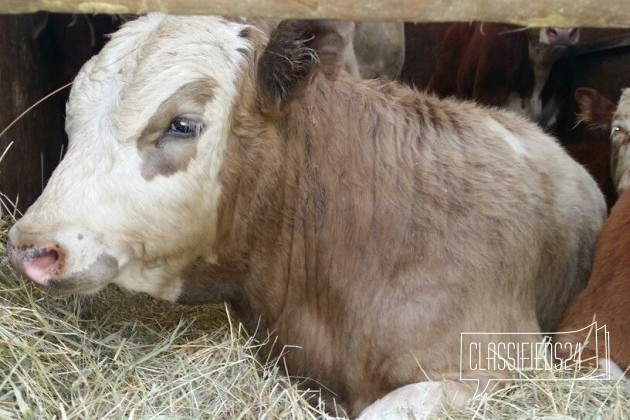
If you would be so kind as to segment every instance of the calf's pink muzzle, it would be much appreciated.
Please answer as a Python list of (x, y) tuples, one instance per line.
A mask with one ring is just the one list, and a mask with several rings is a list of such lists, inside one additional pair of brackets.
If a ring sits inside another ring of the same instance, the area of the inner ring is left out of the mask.
[(11, 263), (18, 272), (27, 277), (37, 284), (43, 286), (48, 286), (49, 282), (61, 278), (65, 259), (65, 253), (58, 245), (51, 243), (32, 244), (20, 246), (15, 246), (9, 241), (7, 248), (8, 256)]

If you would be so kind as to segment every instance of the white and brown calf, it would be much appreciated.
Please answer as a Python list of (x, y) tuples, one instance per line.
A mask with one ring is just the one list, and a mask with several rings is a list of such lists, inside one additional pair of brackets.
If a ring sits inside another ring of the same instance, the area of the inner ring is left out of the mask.
[(606, 133), (611, 138), (602, 141), (611, 142), (608, 146), (610, 153), (610, 173), (616, 192), (620, 196), (630, 184), (630, 88), (623, 89), (617, 105), (595, 89), (582, 87), (575, 90), (575, 98), (580, 110), (579, 118), (589, 126), (592, 130)]
[[(488, 332), (479, 340), (507, 340), (494, 333), (534, 333), (506, 337), (516, 343), (536, 341), (539, 333), (556, 325), (568, 300), (583, 286), (590, 272), (593, 247), (606, 211), (602, 196), (591, 176), (535, 125), (509, 112), (429, 96), (393, 83), (357, 80), (339, 71), (346, 22), (282, 22), (269, 37), (255, 27), (215, 17), (180, 17), (152, 14), (124, 26), (98, 55), (86, 64), (74, 83), (66, 112), (70, 149), (37, 202), (10, 231), (9, 256), (15, 267), (42, 287), (76, 293), (93, 293), (110, 284), (169, 300), (189, 303), (230, 302), (249, 331), (261, 338), (273, 334), (271, 354), (287, 349), (283, 357), (290, 374), (313, 379), (313, 385), (323, 384), (355, 417), (371, 404), (392, 392), (364, 413), (365, 418), (412, 406), (419, 417), (440, 407), (442, 397), (464, 402), (472, 392), (460, 380), (460, 333), (475, 331)], [(483, 372), (482, 379), (510, 377), (510, 372), (494, 370)], [(478, 376), (464, 365), (463, 378)]]

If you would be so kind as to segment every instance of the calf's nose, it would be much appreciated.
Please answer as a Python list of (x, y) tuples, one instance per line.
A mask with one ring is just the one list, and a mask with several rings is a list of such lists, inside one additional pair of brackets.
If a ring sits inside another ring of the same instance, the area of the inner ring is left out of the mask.
[(7, 247), (9, 260), (16, 270), (36, 283), (43, 286), (47, 286), (50, 280), (53, 280), (59, 276), (63, 267), (64, 259), (64, 252), (58, 245), (51, 243), (44, 243), (16, 246), (9, 242)]

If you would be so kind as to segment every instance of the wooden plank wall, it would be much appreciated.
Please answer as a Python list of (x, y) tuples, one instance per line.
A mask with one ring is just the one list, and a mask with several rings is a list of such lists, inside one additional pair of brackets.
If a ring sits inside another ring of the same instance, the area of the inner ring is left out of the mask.
[[(73, 80), (81, 65), (100, 49), (105, 41), (104, 35), (113, 32), (119, 23), (110, 16), (62, 15), (39, 13), (19, 15), (0, 15), (0, 110), (0, 133), (25, 110), (51, 92)], [(18, 208), (23, 212), (42, 192), (42, 183), (46, 181), (59, 161), (66, 142), (64, 127), (64, 105), (70, 89), (66, 89), (42, 102), (17, 123), (8, 129), (0, 139), (0, 154), (13, 142), (0, 164), (0, 194), (4, 194), (4, 202), (16, 202), (19, 196)]]
[(472, 20), (497, 21), (536, 26), (580, 26), (603, 27), (612, 26), (625, 27), (630, 21), (630, 10), (626, 0), (423, 0), (216, 0), (105, 0), (97, 1), (75, 0), (5, 0), (0, 3), (0, 13), (27, 13), (44, 10), (54, 12), (84, 13), (136, 14), (152, 11), (166, 11), (177, 14), (218, 14), (232, 16), (287, 18), (331, 18), (361, 20), (437, 21), (467, 21)]
[[(44, 14), (18, 16), (0, 16), (0, 97), (0, 132), (23, 111), (55, 88), (54, 58), (52, 51), (50, 38), (37, 36), (46, 18)], [(14, 201), (19, 197), (19, 208), (23, 210), (42, 192), (42, 180), (47, 178), (59, 158), (59, 152), (64, 140), (63, 127), (63, 98), (55, 97), (43, 103), (22, 120), (9, 129), (0, 140), (0, 153), (4, 152), (9, 143), (13, 143), (0, 164), (0, 190), (10, 201)], [(41, 165), (44, 161), (43, 174)]]

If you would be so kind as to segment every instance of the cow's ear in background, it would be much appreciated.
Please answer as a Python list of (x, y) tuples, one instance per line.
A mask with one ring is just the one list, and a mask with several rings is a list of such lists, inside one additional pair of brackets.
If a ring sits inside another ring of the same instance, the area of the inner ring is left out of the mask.
[(616, 104), (605, 97), (595, 89), (586, 87), (580, 87), (575, 90), (574, 95), (575, 101), (579, 108), (578, 121), (586, 124), (592, 130), (604, 132), (610, 129), (610, 125), (616, 110)]
[(354, 23), (350, 21), (322, 20), (287, 20), (280, 23), (272, 33), (268, 44), (259, 62), (257, 78), (258, 84), (266, 104), (273, 110), (279, 110), (292, 99), (299, 95), (303, 89), (307, 86), (316, 70), (320, 70), (329, 78), (334, 79), (340, 70), (345, 65), (344, 56), (348, 48), (352, 48), (352, 41), (354, 33)]

